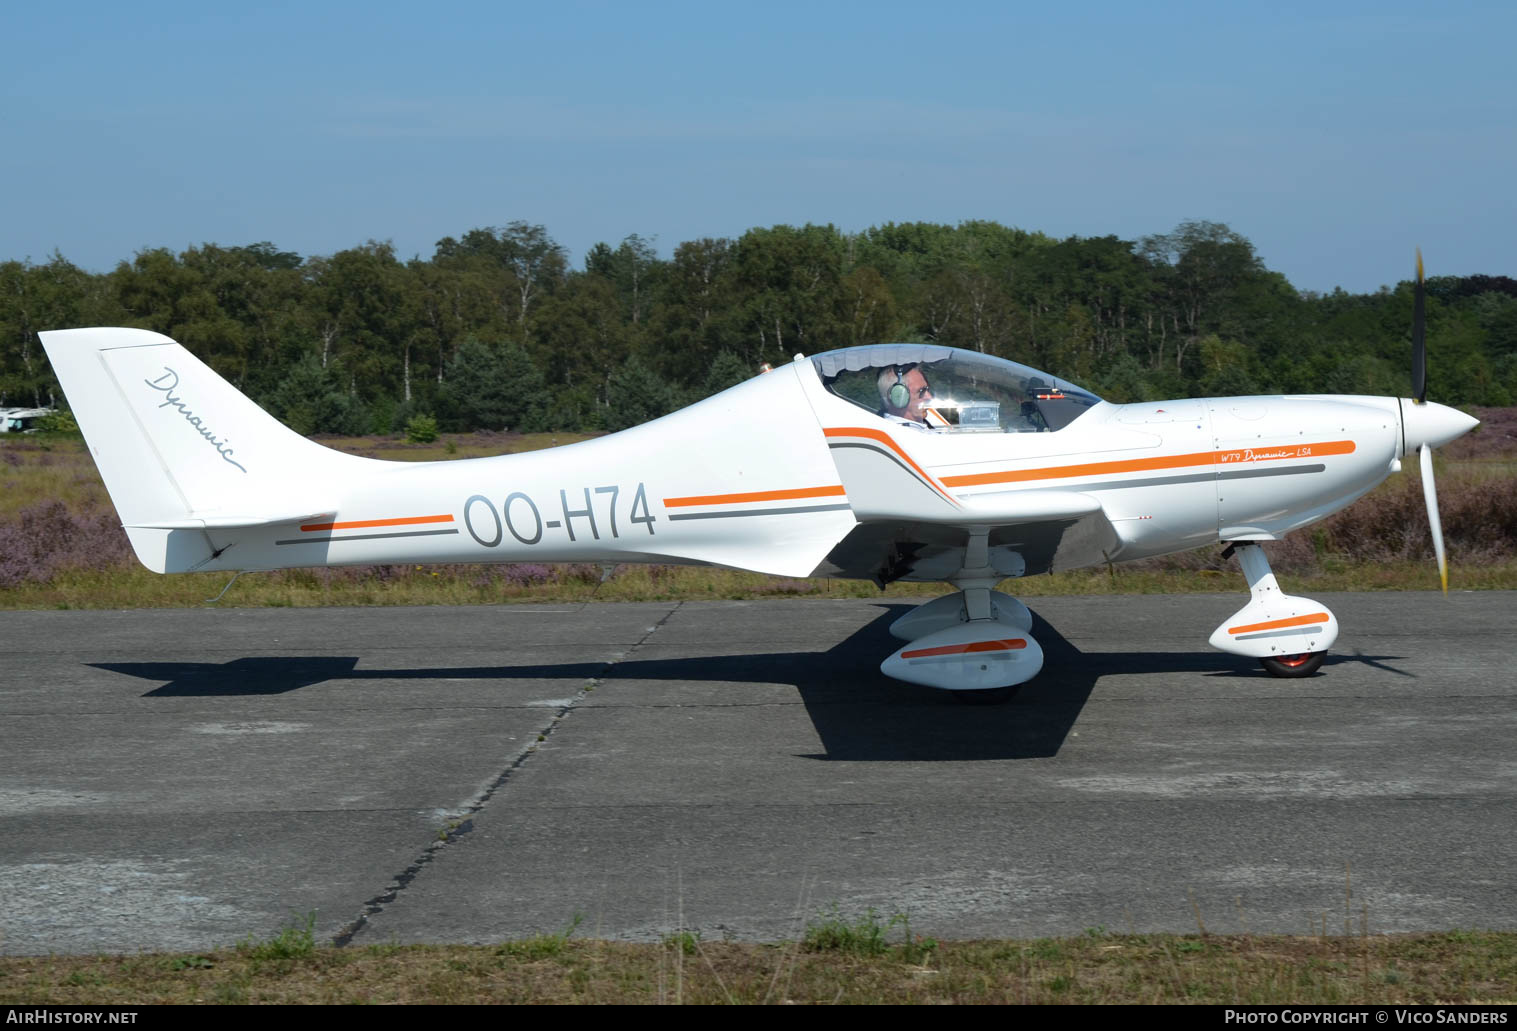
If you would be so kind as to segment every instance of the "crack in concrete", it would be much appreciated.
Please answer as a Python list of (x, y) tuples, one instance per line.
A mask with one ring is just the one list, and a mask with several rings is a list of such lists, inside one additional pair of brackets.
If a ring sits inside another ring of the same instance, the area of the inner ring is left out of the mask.
[(576, 694), (557, 709), (545, 727), (538, 732), (537, 739), (521, 750), (486, 788), (461, 810), (459, 818), (450, 821), (448, 827), (380, 892), (365, 902), (356, 918), (345, 925), (331, 940), (334, 947), (346, 947), (369, 925), (370, 919), (395, 900), (444, 850), (474, 829), (473, 817), (482, 811), (511, 778), (552, 735), (566, 718), (590, 692), (600, 686), (614, 667), (631, 656), (684, 606), (682, 601), (677, 603), (624, 652), (607, 661), (595, 675), (587, 679)]

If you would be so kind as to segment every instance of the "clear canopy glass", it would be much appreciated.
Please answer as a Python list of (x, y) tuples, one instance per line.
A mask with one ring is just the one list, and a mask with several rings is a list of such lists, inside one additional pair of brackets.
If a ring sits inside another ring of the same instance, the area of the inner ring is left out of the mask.
[(927, 344), (899, 343), (856, 347), (815, 355), (811, 360), (827, 390), (893, 423), (912, 424), (937, 432), (1050, 432), (1062, 429), (1102, 400), (1095, 395), (1050, 375), (1015, 362), (975, 352)]

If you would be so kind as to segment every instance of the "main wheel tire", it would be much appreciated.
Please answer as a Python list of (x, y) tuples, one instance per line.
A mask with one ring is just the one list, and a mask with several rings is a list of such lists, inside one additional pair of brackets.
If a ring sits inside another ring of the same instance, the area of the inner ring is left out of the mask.
[(988, 705), (1001, 704), (1009, 701), (1017, 695), (1023, 685), (1013, 685), (1005, 687), (969, 690), (955, 690), (950, 692), (956, 702), (968, 705)]
[(1327, 651), (1319, 651), (1279, 657), (1261, 659), (1262, 667), (1273, 677), (1292, 679), (1308, 677), (1317, 672), (1325, 659)]

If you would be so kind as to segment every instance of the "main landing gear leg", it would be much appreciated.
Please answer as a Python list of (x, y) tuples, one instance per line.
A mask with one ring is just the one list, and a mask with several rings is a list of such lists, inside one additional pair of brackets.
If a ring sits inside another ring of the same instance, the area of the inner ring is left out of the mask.
[(1226, 652), (1259, 659), (1265, 670), (1275, 677), (1296, 678), (1309, 676), (1317, 671), (1338, 634), (1338, 621), (1326, 607), (1311, 599), (1289, 596), (1281, 591), (1261, 546), (1252, 540), (1229, 543), (1224, 558), (1235, 553), (1250, 587), (1251, 601), (1214, 631), (1209, 640), (1210, 645)]

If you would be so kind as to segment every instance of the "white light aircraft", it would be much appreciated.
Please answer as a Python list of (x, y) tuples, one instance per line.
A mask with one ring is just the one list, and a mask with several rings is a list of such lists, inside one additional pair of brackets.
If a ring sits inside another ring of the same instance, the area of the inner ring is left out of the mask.
[(1338, 636), (1338, 622), (1325, 605), (1281, 592), (1260, 545), (1331, 515), (1375, 487), (1418, 452), (1440, 572), (1447, 578), (1431, 468), (1431, 450), (1468, 432), (1477, 420), (1426, 399), (1420, 259), (1411, 397), (1274, 396), (1111, 404), (1051, 375), (999, 358), (919, 342), (862, 346), (805, 357), (654, 422), (601, 438), (542, 452), (431, 463), (386, 462), (334, 452), (287, 429), (174, 341), (143, 329), (95, 328), (45, 332), (41, 337), (140, 562), (158, 573), (388, 563), (554, 562), (708, 564), (789, 576), (948, 582), (958, 590), (909, 611), (890, 628), (905, 644), (883, 661), (883, 674), (976, 700), (999, 699), (1038, 673), (1044, 660), (1025, 604), (995, 589), (1005, 579), (1226, 543), (1240, 559), (1251, 597), (1210, 636), (1218, 649), (1256, 659), (1277, 677), (1311, 675)]

